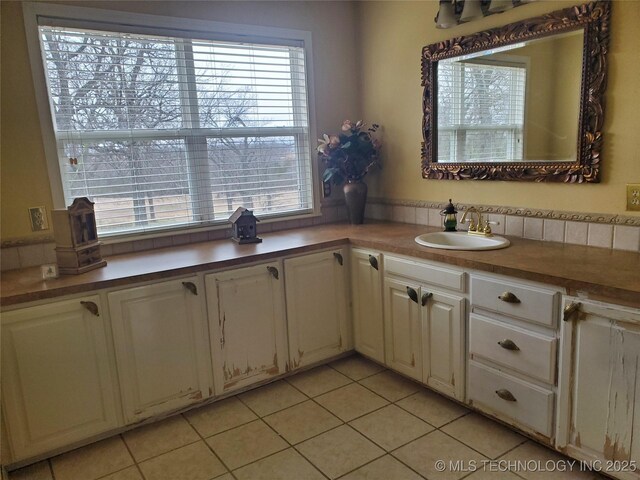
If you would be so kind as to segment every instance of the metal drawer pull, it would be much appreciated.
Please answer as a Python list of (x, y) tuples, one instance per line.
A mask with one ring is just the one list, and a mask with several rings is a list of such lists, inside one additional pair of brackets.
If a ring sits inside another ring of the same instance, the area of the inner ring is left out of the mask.
[(495, 392), (498, 396), (504, 400), (514, 402), (518, 401), (516, 399), (511, 392), (505, 389), (500, 389), (495, 391)]
[(194, 295), (198, 295), (198, 293), (196, 285), (192, 282), (182, 282), (182, 285)]
[(98, 307), (95, 302), (87, 301), (80, 301), (80, 304), (92, 314), (96, 316), (99, 316), (99, 312)]
[(510, 339), (506, 339), (504, 340), (496, 342), (503, 348), (509, 350), (516, 351), (521, 349)]
[(425, 306), (428, 302), (429, 298), (430, 298), (434, 295), (430, 292), (424, 292), (421, 299), (422, 306)]
[(410, 299), (416, 303), (418, 303), (418, 295), (415, 289), (412, 288), (408, 286), (407, 285), (406, 290), (408, 295)]
[(500, 295), (497, 297), (501, 300), (508, 303), (512, 303), (516, 304), (521, 303), (520, 299), (514, 294), (510, 292), (506, 291), (508, 292), (504, 292)]
[(266, 267), (268, 271), (275, 279), (279, 279), (279, 272), (277, 268), (272, 266), (268, 266)]
[(377, 258), (375, 256), (371, 255), (369, 255), (369, 262), (372, 267), (377, 270), (379, 269), (378, 262)]
[(342, 266), (344, 261), (343, 258), (342, 254), (337, 252), (334, 252), (333, 255), (341, 266)]
[(565, 306), (565, 307), (563, 311), (563, 318), (564, 322), (571, 321), (574, 316), (579, 310), (581, 306), (581, 302), (571, 302), (569, 305)]

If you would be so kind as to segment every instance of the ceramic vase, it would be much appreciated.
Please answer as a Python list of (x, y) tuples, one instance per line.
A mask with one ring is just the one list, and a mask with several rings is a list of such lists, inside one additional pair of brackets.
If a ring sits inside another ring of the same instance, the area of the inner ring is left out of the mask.
[(364, 220), (364, 216), (367, 192), (367, 185), (361, 181), (348, 181), (343, 187), (345, 197), (345, 201), (348, 213), (348, 219), (351, 224), (362, 224)]

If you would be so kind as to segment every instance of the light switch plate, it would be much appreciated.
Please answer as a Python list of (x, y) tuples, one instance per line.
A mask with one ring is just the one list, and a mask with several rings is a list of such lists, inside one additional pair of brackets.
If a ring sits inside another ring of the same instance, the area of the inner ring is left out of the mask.
[(29, 214), (31, 226), (32, 231), (40, 231), (49, 229), (48, 221), (47, 218), (46, 209), (43, 205), (39, 207), (35, 207), (29, 208)]
[(627, 205), (626, 209), (629, 211), (640, 211), (640, 184), (627, 184)]

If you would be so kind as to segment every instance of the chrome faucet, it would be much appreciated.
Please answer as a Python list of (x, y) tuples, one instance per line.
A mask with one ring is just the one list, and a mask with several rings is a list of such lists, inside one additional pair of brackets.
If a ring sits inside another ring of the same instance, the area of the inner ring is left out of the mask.
[(472, 217), (468, 222), (469, 224), (468, 230), (468, 234), (477, 235), (487, 236), (491, 236), (492, 232), (490, 224), (497, 224), (497, 222), (489, 222), (488, 220), (484, 220), (481, 212), (474, 206), (469, 206), (465, 211), (461, 219), (461, 223), (467, 223), (467, 215), (475, 213), (476, 217), (475, 223)]

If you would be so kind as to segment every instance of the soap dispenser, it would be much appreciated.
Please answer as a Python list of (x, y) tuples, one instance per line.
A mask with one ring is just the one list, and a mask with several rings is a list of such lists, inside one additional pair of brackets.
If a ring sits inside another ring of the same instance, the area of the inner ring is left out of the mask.
[(440, 211), (440, 215), (444, 217), (443, 221), (444, 227), (444, 231), (451, 232), (455, 232), (457, 225), (457, 219), (456, 214), (458, 213), (453, 204), (451, 199), (449, 199), (449, 203), (444, 210)]

